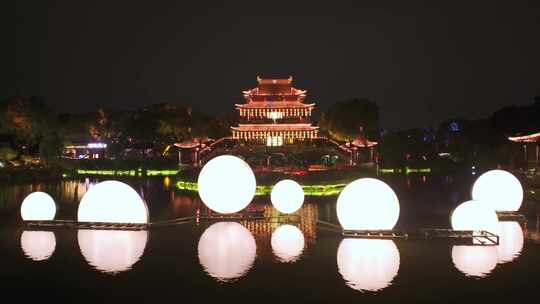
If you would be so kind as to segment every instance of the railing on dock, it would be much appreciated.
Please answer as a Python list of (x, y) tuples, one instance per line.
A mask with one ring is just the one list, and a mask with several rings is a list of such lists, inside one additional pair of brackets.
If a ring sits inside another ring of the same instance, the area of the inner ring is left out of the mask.
[(480, 230), (482, 231), (466, 231), (447, 229), (422, 229), (421, 232), (425, 239), (434, 239), (438, 238), (451, 239), (459, 241), (467, 241), (471, 243), (469, 245), (489, 246), (494, 245), (499, 245), (499, 236), (495, 234), (488, 231)]
[(95, 222), (81, 222), (70, 220), (52, 220), (50, 221), (26, 221), (24, 222), (27, 227), (33, 229), (39, 228), (40, 229), (68, 228), (75, 229), (81, 229), (104, 230), (145, 230), (148, 228), (148, 224), (136, 223), (117, 223)]

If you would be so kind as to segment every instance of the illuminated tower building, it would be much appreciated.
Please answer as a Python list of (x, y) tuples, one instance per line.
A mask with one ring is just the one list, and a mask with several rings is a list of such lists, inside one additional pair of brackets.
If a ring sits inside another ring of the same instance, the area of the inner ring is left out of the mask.
[(243, 92), (245, 101), (243, 104), (235, 104), (236, 109), (239, 111), (240, 117), (239, 125), (236, 127), (231, 127), (234, 139), (246, 142), (262, 144), (269, 146), (279, 146), (313, 139), (317, 137), (318, 127), (312, 126), (310, 120), (311, 113), (315, 105), (314, 103), (308, 104), (303, 102), (306, 96), (306, 91), (297, 89), (292, 86), (292, 77), (284, 79), (269, 79), (257, 77), (258, 86), (254, 88)]

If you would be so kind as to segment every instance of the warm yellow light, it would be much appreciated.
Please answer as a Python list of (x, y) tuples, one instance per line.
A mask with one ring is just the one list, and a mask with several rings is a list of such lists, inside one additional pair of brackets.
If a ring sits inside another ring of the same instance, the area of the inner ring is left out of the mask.
[(478, 201), (488, 204), (497, 211), (518, 211), (523, 201), (523, 189), (520, 182), (515, 176), (508, 172), (503, 170), (491, 170), (481, 175), (474, 183), (472, 191), (472, 199)]
[(504, 263), (512, 261), (519, 256), (523, 248), (524, 242), (524, 238), (523, 231), (521, 227), (518, 222), (512, 221), (500, 221), (499, 224), (498, 235), (499, 233), (499, 245), (497, 246), (498, 260), (499, 263)]
[(219, 281), (226, 282), (233, 281), (245, 275), (253, 265), (256, 257), (256, 245), (254, 237), (245, 227), (238, 223), (234, 222), (220, 222), (214, 224), (205, 230), (201, 236), (198, 245), (198, 255), (200, 264), (208, 274)]
[(49, 231), (24, 231), (21, 235), (21, 247), (25, 255), (29, 258), (35, 261), (41, 261), (46, 260), (54, 253), (56, 245), (56, 239), (54, 233)]
[(300, 229), (295, 226), (291, 225), (282, 225), (275, 230), (272, 234), (271, 239), (271, 246), (274, 254), (278, 259), (280, 261), (284, 263), (290, 263), (294, 262), (299, 259), (304, 249), (305, 243), (304, 236)]
[(361, 178), (349, 184), (343, 189), (339, 195), (336, 206), (338, 219), (342, 227), (347, 230), (386, 230), (393, 229), (399, 217), (400, 208), (398, 198), (390, 186), (379, 180), (372, 178)]
[(398, 272), (400, 263), (400, 254), (394, 242), (390, 240), (356, 239), (343, 239), (340, 244), (337, 255), (338, 270), (346, 282), (348, 286), (356, 290), (363, 291), (377, 291), (388, 287)]
[(451, 216), (451, 225), (454, 230), (471, 231), (480, 231), (482, 230), (497, 234), (499, 224), (497, 215), (494, 210), (490, 208), (485, 204), (475, 201), (467, 201), (455, 208)]
[(283, 112), (273, 111), (269, 111), (271, 112), (266, 112), (266, 115), (268, 119), (272, 119), (274, 120), (283, 118)]
[(142, 257), (147, 243), (148, 235), (148, 231), (128, 231), (106, 230), (78, 230), (78, 242), (81, 253), (87, 262), (96, 269), (104, 273), (113, 274), (129, 270)]
[(42, 192), (33, 192), (27, 196), (23, 201), (20, 208), (21, 216), (24, 221), (39, 220), (53, 220), (55, 216), (56, 212), (56, 205), (52, 197), (46, 193)]
[(148, 223), (148, 209), (145, 203), (133, 188), (128, 185), (118, 181), (109, 180), (99, 183), (90, 187), (83, 197), (79, 205), (78, 214), (78, 221), (83, 222), (100, 222), (123, 223)]
[(457, 245), (452, 247), (452, 260), (456, 268), (467, 276), (471, 277), (482, 278), (487, 276), (497, 265), (497, 249), (493, 246), (475, 246)]
[(256, 185), (255, 175), (249, 165), (241, 159), (235, 156), (229, 155), (224, 155), (211, 159), (202, 169), (198, 178), (198, 189), (199, 195), (206, 206), (215, 212), (228, 214), (238, 212), (245, 208), (251, 201), (255, 195)]
[(296, 212), (302, 205), (304, 201), (304, 192), (301, 186), (296, 182), (292, 180), (287, 179), (279, 182), (272, 188), (271, 195), (271, 201), (274, 207), (279, 211), (287, 214)]

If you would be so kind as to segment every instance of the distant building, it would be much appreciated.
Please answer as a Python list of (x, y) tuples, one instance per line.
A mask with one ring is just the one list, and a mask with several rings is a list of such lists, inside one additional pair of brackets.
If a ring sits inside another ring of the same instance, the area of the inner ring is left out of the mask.
[(240, 115), (240, 120), (239, 125), (235, 127), (231, 127), (233, 138), (240, 141), (260, 144), (264, 144), (268, 146), (280, 146), (317, 138), (318, 127), (312, 125), (310, 121), (311, 114), (315, 105), (314, 103), (308, 104), (304, 103), (306, 95), (306, 91), (297, 89), (292, 86), (292, 77), (284, 79), (269, 79), (257, 77), (258, 86), (254, 88), (243, 92), (245, 103), (235, 105)]
[(107, 144), (99, 142), (91, 142), (89, 143), (81, 143), (65, 145), (63, 149), (63, 157), (71, 159), (100, 159), (105, 158), (107, 150)]

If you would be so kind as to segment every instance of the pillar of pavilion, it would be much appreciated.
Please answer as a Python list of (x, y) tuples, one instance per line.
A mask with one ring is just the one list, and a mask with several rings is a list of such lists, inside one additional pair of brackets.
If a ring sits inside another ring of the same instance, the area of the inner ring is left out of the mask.
[(522, 145), (523, 151), (523, 159), (528, 165), (532, 164), (534, 166), (538, 167), (540, 163), (540, 132), (530, 134), (511, 137), (507, 137), (510, 141), (518, 143)]

